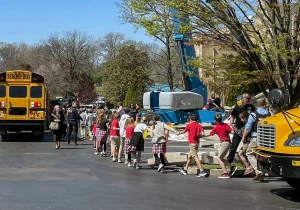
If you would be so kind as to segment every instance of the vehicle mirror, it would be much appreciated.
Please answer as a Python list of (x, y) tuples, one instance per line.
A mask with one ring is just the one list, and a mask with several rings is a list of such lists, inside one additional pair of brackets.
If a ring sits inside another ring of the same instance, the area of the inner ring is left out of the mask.
[(278, 88), (274, 89), (269, 92), (267, 97), (269, 102), (274, 106), (277, 107), (281, 107), (284, 103), (285, 102), (284, 99), (284, 95), (282, 90)]

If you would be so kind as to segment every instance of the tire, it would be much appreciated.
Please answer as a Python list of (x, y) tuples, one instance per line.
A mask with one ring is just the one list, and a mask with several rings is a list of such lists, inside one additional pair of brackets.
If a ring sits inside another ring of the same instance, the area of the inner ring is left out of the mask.
[(288, 178), (290, 179), (286, 179), (286, 182), (292, 187), (300, 191), (300, 178)]

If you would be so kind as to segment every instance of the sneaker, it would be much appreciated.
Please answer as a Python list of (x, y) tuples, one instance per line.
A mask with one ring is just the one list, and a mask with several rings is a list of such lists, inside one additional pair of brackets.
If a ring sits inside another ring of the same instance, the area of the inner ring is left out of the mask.
[(225, 179), (229, 179), (230, 177), (231, 176), (227, 173), (223, 173), (225, 174), (221, 174), (221, 175), (217, 177), (220, 178)]
[(136, 170), (140, 169), (140, 166), (137, 164), (135, 168)]
[(74, 143), (74, 145), (78, 145), (78, 143)]
[(203, 171), (201, 172), (200, 173), (195, 176), (197, 177), (206, 177), (207, 175), (207, 173)]
[(252, 168), (247, 168), (244, 173), (244, 175), (246, 175), (250, 174), (255, 170)]
[(232, 176), (234, 175), (237, 169), (237, 167), (236, 166), (232, 166), (230, 170), (229, 175)]
[(164, 164), (160, 164), (157, 171), (160, 172), (164, 166), (162, 165)]
[(136, 160), (133, 164), (133, 168), (136, 168), (138, 164), (137, 164)]
[(118, 159), (118, 163), (122, 163), (122, 160), (120, 159)]
[(128, 164), (129, 163), (128, 160), (125, 160), (125, 164)]
[(164, 167), (161, 167), (163, 168), (159, 171), (162, 173), (166, 173), (166, 171)]
[(132, 167), (132, 164), (130, 163), (128, 163), (128, 167)]
[(104, 152), (103, 151), (102, 157), (106, 157), (106, 153)]
[(93, 154), (98, 155), (98, 152), (97, 151)]
[(112, 156), (114, 155), (110, 155), (110, 158), (114, 157)]
[(179, 169), (179, 173), (180, 171), (183, 175), (187, 175), (187, 170), (183, 169)]
[(259, 181), (262, 175), (262, 173), (260, 173), (256, 174), (256, 175), (253, 179), (253, 181)]
[(112, 159), (113, 162), (116, 162), (117, 160), (114, 156)]

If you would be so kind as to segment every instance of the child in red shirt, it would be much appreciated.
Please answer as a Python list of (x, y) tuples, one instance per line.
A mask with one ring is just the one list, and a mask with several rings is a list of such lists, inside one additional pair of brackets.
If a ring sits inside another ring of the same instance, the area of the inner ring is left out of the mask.
[(120, 116), (117, 112), (116, 114), (114, 114), (110, 129), (110, 138), (112, 154), (113, 156), (112, 161), (115, 162), (117, 161), (118, 149), (119, 151), (120, 145), (120, 129), (119, 124)]
[(188, 142), (190, 146), (190, 151), (188, 155), (188, 159), (185, 167), (186, 168), (178, 170), (184, 175), (187, 175), (187, 170), (190, 164), (192, 156), (194, 158), (196, 162), (199, 169), (200, 169), (200, 173), (197, 174), (197, 177), (207, 177), (207, 173), (206, 172), (205, 173), (200, 160), (197, 153), (199, 146), (200, 137), (204, 134), (204, 130), (202, 126), (196, 121), (196, 117), (195, 115), (191, 115), (189, 119), (190, 119), (190, 123), (186, 126), (185, 130), (180, 132), (177, 132), (177, 136), (178, 134), (182, 134), (188, 132)]
[(131, 161), (131, 150), (130, 152), (129, 147), (130, 141), (134, 132), (135, 126), (134, 122), (136, 121), (132, 118), (131, 117), (127, 118), (125, 122), (125, 127), (124, 125), (126, 134), (124, 149), (124, 153), (128, 155), (128, 167), (131, 167), (132, 166)]
[[(225, 157), (231, 146), (230, 133), (234, 133), (232, 129), (227, 123), (223, 123), (221, 114), (217, 113), (218, 114), (215, 114), (214, 118), (217, 124), (213, 129), (208, 136), (218, 135), (218, 136), (220, 140), (220, 145), (218, 153), (218, 160), (221, 167), (224, 173), (219, 176), (218, 178), (229, 178), (235, 173), (236, 169), (236, 167), (231, 165), (225, 158)], [(231, 168), (231, 170), (230, 175), (228, 172), (225, 166), (227, 166)]]

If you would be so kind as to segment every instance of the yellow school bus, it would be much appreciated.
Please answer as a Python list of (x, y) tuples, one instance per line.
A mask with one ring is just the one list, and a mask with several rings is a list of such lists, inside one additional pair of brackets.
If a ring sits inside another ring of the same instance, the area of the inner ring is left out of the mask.
[(47, 92), (45, 84), (44, 77), (36, 73), (23, 70), (10, 70), (0, 74), (0, 134), (3, 138), (7, 138), (7, 132), (12, 132), (31, 131), (34, 136), (39, 138), (43, 137), (45, 124), (48, 118), (46, 113), (47, 109), (48, 99)]

